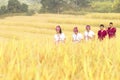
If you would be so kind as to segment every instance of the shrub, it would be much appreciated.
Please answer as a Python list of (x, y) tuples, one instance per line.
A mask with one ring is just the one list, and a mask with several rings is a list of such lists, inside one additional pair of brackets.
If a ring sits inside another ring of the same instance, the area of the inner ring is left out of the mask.
[(27, 16), (31, 16), (35, 14), (35, 11), (33, 10), (29, 10), (26, 14)]
[(102, 2), (97, 1), (99, 2), (92, 2), (91, 5), (92, 10), (96, 12), (112, 12), (112, 2), (108, 1)]
[(4, 14), (8, 11), (7, 10), (6, 6), (2, 6), (0, 9), (0, 15)]

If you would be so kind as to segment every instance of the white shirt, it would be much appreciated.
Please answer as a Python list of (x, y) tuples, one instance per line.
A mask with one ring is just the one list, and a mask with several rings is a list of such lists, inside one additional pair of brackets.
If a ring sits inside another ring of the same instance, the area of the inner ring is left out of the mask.
[(75, 34), (75, 33), (71, 36), (73, 37), (73, 41), (81, 41), (83, 39), (83, 35), (81, 33)]
[(96, 34), (94, 32), (90, 30), (89, 32), (87, 31), (84, 32), (85, 41), (86, 40), (90, 40), (88, 39), (94, 38), (92, 37)]
[(62, 34), (55, 34), (54, 36), (54, 40), (57, 42), (66, 40), (65, 39), (65, 37), (64, 33), (60, 33)]

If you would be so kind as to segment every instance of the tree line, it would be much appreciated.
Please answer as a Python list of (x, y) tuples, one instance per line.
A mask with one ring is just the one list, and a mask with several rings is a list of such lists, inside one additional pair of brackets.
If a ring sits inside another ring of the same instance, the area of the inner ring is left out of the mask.
[(0, 13), (1, 15), (7, 13), (21, 13), (29, 11), (28, 10), (28, 5), (24, 3), (21, 4), (18, 0), (9, 0), (8, 3), (8, 5), (6, 7), (5, 5), (1, 6), (0, 11)]
[(41, 11), (46, 12), (51, 12), (58, 13), (66, 11), (76, 11), (74, 12), (78, 11), (95, 12), (120, 12), (120, 0), (41, 0), (41, 2), (42, 6)]
[[(82, 11), (87, 12), (120, 12), (120, 0), (27, 0), (32, 3), (35, 2), (40, 3), (38, 4), (42, 6), (41, 7), (39, 11), (39, 12), (44, 13), (63, 13), (68, 11), (69, 13), (69, 11), (74, 12), (78, 12)], [(20, 13), (27, 12), (31, 11), (29, 9), (29, 5), (26, 4), (28, 3), (20, 3), (20, 1), (18, 0), (9, 0), (7, 6), (3, 5), (4, 6), (1, 6), (0, 10), (0, 14), (11, 13)]]

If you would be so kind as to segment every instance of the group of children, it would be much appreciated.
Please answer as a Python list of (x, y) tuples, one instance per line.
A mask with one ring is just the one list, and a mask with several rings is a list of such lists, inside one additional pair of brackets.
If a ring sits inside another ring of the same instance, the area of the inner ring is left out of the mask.
[[(79, 42), (84, 39), (85, 40), (87, 41), (95, 38), (95, 34), (91, 29), (90, 25), (87, 25), (86, 27), (86, 31), (84, 32), (84, 36), (79, 32), (77, 27), (74, 27), (73, 32), (74, 32), (72, 36), (72, 41), (75, 42)], [(102, 24), (100, 25), (100, 29), (97, 34), (99, 40), (101, 41), (102, 40), (108, 35), (109, 39), (115, 37), (116, 35), (116, 28), (114, 27), (112, 22), (110, 22), (109, 25), (110, 26), (106, 29), (104, 29), (104, 25)], [(55, 43), (63, 42), (64, 43), (66, 39), (65, 35), (62, 31), (61, 27), (59, 25), (57, 26), (56, 27), (56, 33), (54, 37)]]
[(102, 23), (100, 26), (100, 30), (98, 32), (98, 39), (101, 40), (103, 40), (108, 34), (108, 37), (109, 39), (115, 37), (116, 37), (116, 28), (114, 27), (112, 21), (111, 23), (110, 21), (109, 26), (105, 31), (104, 26)]

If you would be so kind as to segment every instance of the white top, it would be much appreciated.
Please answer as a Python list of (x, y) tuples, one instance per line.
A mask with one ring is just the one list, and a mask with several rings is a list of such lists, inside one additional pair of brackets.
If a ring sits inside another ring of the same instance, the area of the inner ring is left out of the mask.
[(64, 41), (65, 40), (65, 36), (64, 33), (60, 33), (62, 34), (55, 34), (54, 37), (55, 42)]
[(90, 40), (88, 39), (94, 38), (92, 37), (96, 34), (94, 32), (90, 30), (89, 32), (87, 31), (84, 32), (85, 41), (86, 40)]
[(73, 41), (81, 41), (83, 39), (83, 35), (80, 33), (79, 32), (76, 36), (75, 32), (72, 36), (73, 37)]

